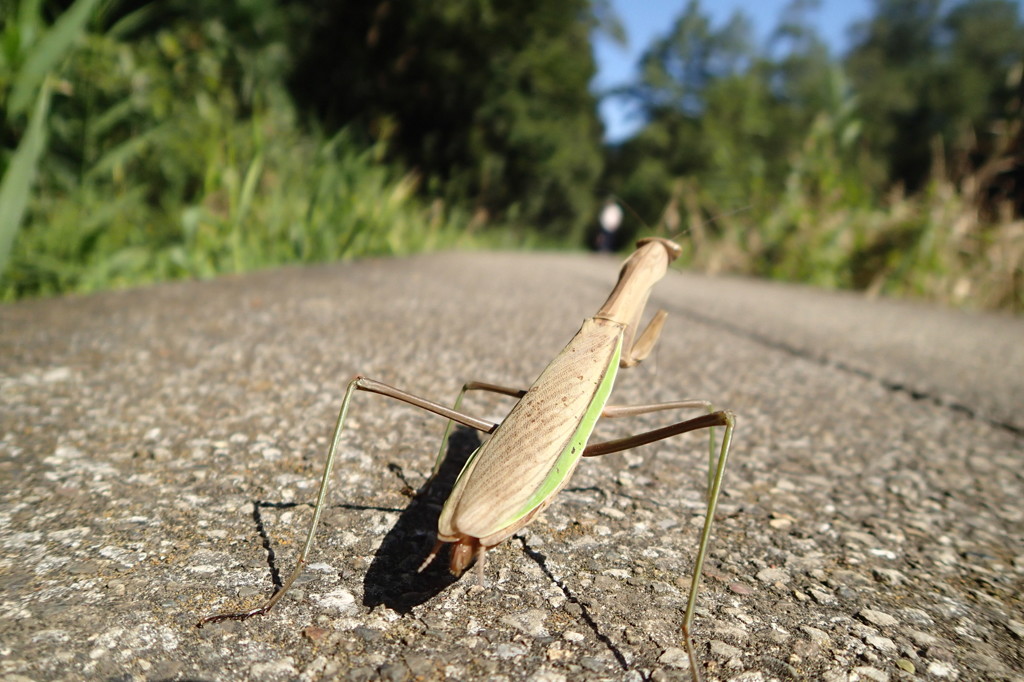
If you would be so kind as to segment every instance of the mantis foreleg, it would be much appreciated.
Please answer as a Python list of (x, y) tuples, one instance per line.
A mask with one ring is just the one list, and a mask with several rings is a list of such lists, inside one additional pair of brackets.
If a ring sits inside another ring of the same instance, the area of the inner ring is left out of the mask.
[(659, 310), (632, 344), (622, 361), (622, 367), (632, 367), (647, 358), (660, 337), (667, 315), (664, 310)]

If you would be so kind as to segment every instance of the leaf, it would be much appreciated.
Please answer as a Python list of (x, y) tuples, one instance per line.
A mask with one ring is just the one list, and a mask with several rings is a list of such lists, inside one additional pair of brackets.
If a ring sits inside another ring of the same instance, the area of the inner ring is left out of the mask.
[(237, 212), (235, 219), (236, 223), (242, 222), (245, 218), (250, 208), (262, 173), (263, 163), (263, 159), (260, 153), (251, 163), (244, 179), (239, 201)]
[(27, 207), (40, 159), (46, 147), (46, 128), (44, 124), (49, 111), (51, 91), (45, 83), (38, 96), (35, 108), (29, 121), (28, 127), (20, 143), (12, 156), (11, 161), (0, 183), (0, 273), (4, 272), (10, 256), (12, 246)]
[(29, 107), (33, 95), (41, 86), (46, 76), (58, 63), (70, 49), (75, 40), (81, 35), (83, 27), (91, 17), (100, 0), (78, 0), (58, 18), (50, 29), (30, 50), (21, 69), (15, 77), (8, 105), (7, 118), (11, 120)]

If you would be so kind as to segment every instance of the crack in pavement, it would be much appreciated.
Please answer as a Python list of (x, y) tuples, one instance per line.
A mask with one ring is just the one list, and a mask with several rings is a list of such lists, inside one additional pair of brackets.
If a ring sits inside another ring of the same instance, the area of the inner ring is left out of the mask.
[(585, 603), (581, 602), (567, 585), (559, 579), (555, 577), (546, 564), (546, 556), (531, 547), (523, 536), (518, 534), (513, 537), (519, 541), (526, 555), (535, 562), (550, 581), (560, 589), (569, 602), (578, 605), (581, 610), (581, 615), (583, 619), (596, 636), (610, 651), (623, 670), (628, 670), (629, 666), (624, 655), (615, 644), (608, 635), (604, 634)]

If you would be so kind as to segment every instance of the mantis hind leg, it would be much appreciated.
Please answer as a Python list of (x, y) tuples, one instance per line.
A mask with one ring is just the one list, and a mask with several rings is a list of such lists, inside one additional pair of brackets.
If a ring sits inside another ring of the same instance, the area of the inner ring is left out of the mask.
[(355, 392), (359, 390), (383, 395), (447, 418), (450, 426), (452, 421), (483, 431), (491, 431), (497, 426), (489, 421), (481, 420), (366, 377), (356, 376), (348, 384), (337, 419), (323, 471), (311, 521), (306, 538), (295, 567), (288, 577), (262, 606), (246, 611), (217, 614), (203, 618), (197, 623), (197, 627), (226, 620), (244, 620), (253, 616), (265, 614), (280, 600), (303, 571), (312, 547), (316, 529), (325, 506), (330, 481), (350, 403)]
[[(712, 411), (707, 414), (664, 427), (625, 438), (589, 445), (584, 451), (583, 456), (588, 457), (614, 453), (688, 432), (705, 428), (711, 429), (711, 453), (708, 476), (709, 485), (706, 494), (707, 505), (692, 576), (682, 627), (686, 649), (694, 679), (700, 679), (695, 652), (691, 636), (692, 621), (703, 567), (710, 541), (712, 526), (726, 466), (736, 418), (731, 411)], [(602, 415), (610, 417), (630, 416), (663, 410), (697, 408), (711, 409), (711, 403), (703, 400), (690, 400), (671, 403), (623, 407), (607, 406)], [(724, 427), (721, 445), (716, 458), (714, 432), (714, 427)]]
[[(677, 409), (703, 409), (710, 414), (715, 412), (715, 408), (710, 401), (702, 399), (692, 399), (679, 401), (631, 406), (619, 406), (607, 405), (602, 412), (602, 417), (609, 418), (615, 418), (645, 414), (653, 412)], [(709, 461), (707, 490), (709, 494), (713, 484), (713, 475), (716, 468), (716, 450), (715, 431), (712, 426), (709, 431)], [(627, 449), (634, 446), (626, 445), (621, 449)], [(629, 438), (621, 440), (629, 443)], [(696, 429), (703, 428), (697, 425)], [(649, 440), (644, 442), (654, 442)]]

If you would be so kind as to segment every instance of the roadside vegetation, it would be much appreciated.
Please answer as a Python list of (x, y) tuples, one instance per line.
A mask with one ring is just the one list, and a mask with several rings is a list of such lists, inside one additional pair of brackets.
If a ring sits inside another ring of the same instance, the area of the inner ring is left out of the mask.
[[(981, 308), (1024, 312), (1024, 19), (1013, 0), (876, 0), (872, 17), (854, 28), (850, 52), (833, 55), (809, 26), (813, 2), (795, 0), (766, 44), (756, 44), (742, 14), (717, 27), (694, 0), (644, 53), (635, 82), (614, 92), (593, 93), (592, 36), (622, 34), (617, 19), (603, 0), (419, 3), (412, 0), (306, 1), (246, 0), (199, 4), (178, 0), (11, 0), (0, 11), (0, 295), (5, 300), (127, 286), (176, 278), (200, 278), (280, 265), (463, 246), (579, 248), (592, 244), (597, 212), (606, 197), (615, 197), (628, 212), (618, 240), (624, 249), (641, 233), (681, 234), (686, 265), (715, 273), (740, 273)], [(623, 98), (643, 125), (630, 140), (605, 145), (596, 107), (601, 97)]]

